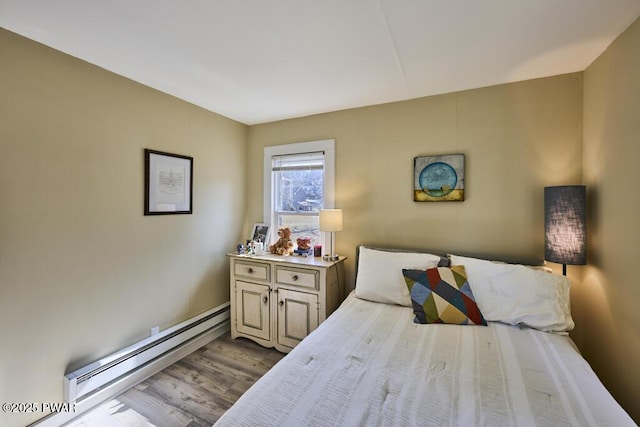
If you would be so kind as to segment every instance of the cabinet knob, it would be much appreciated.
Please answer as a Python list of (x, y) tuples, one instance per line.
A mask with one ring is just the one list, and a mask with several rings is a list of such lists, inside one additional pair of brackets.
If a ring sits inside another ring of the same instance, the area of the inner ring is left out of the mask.
[(264, 296), (263, 301), (265, 304), (268, 302), (268, 297), (266, 296)]
[(297, 276), (299, 275), (294, 275), (292, 278), (293, 281), (297, 281), (299, 277)]
[(254, 271), (250, 266), (247, 271), (248, 271), (249, 274), (252, 274)]
[(284, 305), (284, 301), (281, 300), (279, 303), (280, 306), (283, 306)]

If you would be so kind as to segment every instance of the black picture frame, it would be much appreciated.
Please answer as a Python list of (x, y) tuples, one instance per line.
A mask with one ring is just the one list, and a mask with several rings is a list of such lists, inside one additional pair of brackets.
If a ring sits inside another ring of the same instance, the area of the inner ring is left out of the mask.
[(193, 210), (193, 158), (188, 156), (175, 154), (149, 149), (144, 149), (145, 169), (144, 215), (159, 215), (192, 214)]

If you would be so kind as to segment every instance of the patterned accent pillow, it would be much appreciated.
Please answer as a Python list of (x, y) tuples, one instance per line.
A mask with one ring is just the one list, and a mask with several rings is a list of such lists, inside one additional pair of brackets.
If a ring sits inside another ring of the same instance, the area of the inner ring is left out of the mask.
[(456, 265), (449, 267), (436, 267), (423, 270), (417, 270), (403, 269), (403, 275), (411, 297), (415, 317), (414, 323), (426, 324), (437, 323), (468, 325), (488, 325), (477, 305), (467, 279), (464, 265)]

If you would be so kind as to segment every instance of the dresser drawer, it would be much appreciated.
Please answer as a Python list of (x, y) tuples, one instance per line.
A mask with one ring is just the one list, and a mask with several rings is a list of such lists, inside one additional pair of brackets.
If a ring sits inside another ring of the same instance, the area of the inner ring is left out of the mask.
[(306, 288), (319, 289), (319, 272), (316, 270), (290, 268), (286, 267), (276, 266), (275, 271), (275, 281), (279, 284), (292, 285)]
[(262, 281), (270, 281), (270, 265), (261, 263), (240, 261), (235, 261), (234, 266), (234, 272), (235, 276), (247, 278)]

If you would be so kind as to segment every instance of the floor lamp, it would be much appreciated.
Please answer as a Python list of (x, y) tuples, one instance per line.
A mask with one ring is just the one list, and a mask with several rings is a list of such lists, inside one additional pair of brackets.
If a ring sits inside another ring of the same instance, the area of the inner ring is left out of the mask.
[(324, 261), (334, 261), (338, 259), (338, 255), (334, 253), (335, 247), (334, 233), (337, 231), (342, 231), (343, 227), (342, 209), (322, 209), (320, 212), (319, 224), (320, 222), (320, 231), (325, 232), (331, 232), (330, 241), (330, 247), (323, 257)]
[(586, 186), (575, 185), (577, 186), (557, 186), (544, 188), (545, 230), (545, 260), (563, 264), (563, 275), (566, 275), (566, 265), (586, 265)]

